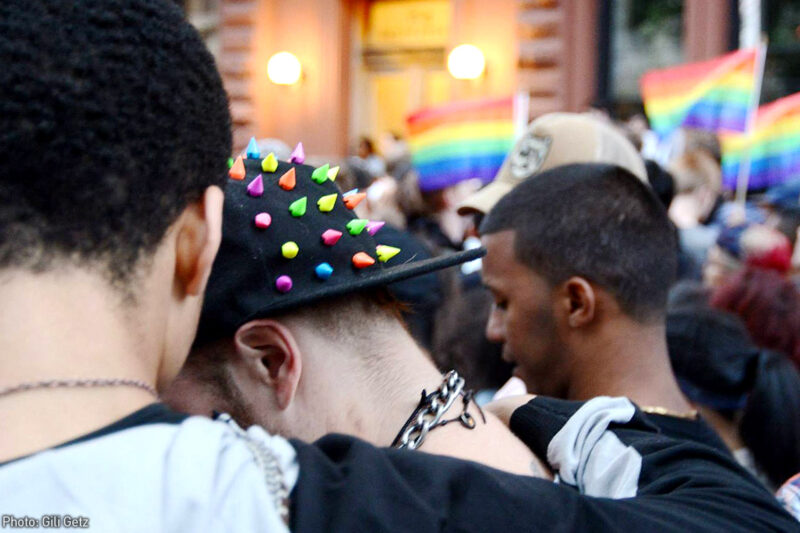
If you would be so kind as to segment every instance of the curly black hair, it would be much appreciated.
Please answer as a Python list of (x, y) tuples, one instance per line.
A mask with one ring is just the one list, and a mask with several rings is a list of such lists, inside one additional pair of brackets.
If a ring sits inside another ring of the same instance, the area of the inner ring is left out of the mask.
[(230, 115), (226, 96), (214, 60), (177, 5), (167, 0), (3, 0), (0, 4), (0, 248), (0, 268), (16, 267), (41, 272), (66, 262), (101, 268), (113, 283), (125, 285), (140, 260), (152, 254), (168, 228), (188, 204), (199, 199), (207, 186), (224, 184), (226, 160), (231, 151)]

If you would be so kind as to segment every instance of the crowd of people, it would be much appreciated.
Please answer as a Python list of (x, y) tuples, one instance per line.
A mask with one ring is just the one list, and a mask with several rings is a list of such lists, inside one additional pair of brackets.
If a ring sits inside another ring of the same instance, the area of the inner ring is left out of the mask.
[(229, 104), (213, 59), (178, 7), (168, 0), (6, 0), (0, 8), (0, 289), (0, 528), (79, 527), (116, 531), (800, 531), (800, 252), (800, 182), (788, 182), (737, 205), (721, 187), (718, 146), (706, 135), (687, 131), (683, 150), (664, 165), (642, 158), (635, 133), (594, 114), (552, 113), (533, 119), (487, 187), (466, 181), (437, 191), (419, 187), (407, 147), (398, 134), (375, 143), (363, 137), (357, 155), (336, 165), (274, 139), (255, 140), (233, 158)]

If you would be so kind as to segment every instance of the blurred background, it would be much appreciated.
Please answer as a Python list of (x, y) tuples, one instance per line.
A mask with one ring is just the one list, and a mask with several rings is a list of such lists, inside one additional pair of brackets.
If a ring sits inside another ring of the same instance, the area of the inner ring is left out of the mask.
[[(420, 109), (456, 101), (517, 95), (528, 96), (527, 119), (552, 111), (584, 111), (595, 107), (622, 121), (642, 112), (638, 81), (645, 70), (715, 57), (734, 49), (755, 45), (762, 33), (770, 39), (761, 101), (770, 101), (800, 90), (800, 2), (793, 0), (486, 0), (184, 0), (179, 2), (214, 51), (230, 96), (235, 125), (235, 149), (244, 149), (249, 138), (278, 138), (291, 145), (302, 140), (308, 152), (330, 159), (356, 153), (362, 136), (379, 146), (381, 137), (391, 132), (397, 137), (407, 136), (406, 117)], [(461, 44), (474, 45), (481, 55), (465, 54), (456, 59), (455, 72), (448, 70), (448, 55)], [(287, 52), (294, 57), (278, 56), (273, 66), (276, 83), (270, 80), (269, 61), (278, 52)], [(474, 79), (457, 79), (458, 70), (475, 70), (482, 57), (484, 69), (466, 74)], [(295, 82), (293, 72), (299, 65), (300, 73)]]

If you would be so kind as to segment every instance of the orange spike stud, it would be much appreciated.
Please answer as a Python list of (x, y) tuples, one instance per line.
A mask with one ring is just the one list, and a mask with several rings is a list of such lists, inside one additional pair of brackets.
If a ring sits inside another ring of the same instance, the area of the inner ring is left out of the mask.
[(375, 264), (375, 259), (370, 256), (364, 252), (359, 252), (352, 256), (352, 262), (355, 268), (362, 269), (368, 267)]
[(343, 198), (344, 203), (348, 209), (352, 210), (368, 195), (365, 193), (356, 193), (350, 195)]
[(237, 180), (244, 180), (246, 173), (244, 165), (242, 156), (238, 156), (232, 166), (229, 170), (229, 174), (230, 178)]
[(296, 175), (295, 168), (291, 167), (286, 173), (282, 175), (278, 182), (279, 186), (285, 190), (293, 190), (296, 185)]

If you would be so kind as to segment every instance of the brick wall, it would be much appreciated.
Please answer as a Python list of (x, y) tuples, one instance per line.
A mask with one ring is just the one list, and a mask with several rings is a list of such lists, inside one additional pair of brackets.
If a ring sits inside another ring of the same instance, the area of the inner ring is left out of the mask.
[(255, 135), (255, 120), (252, 90), (252, 39), (259, 0), (223, 0), (221, 7), (220, 48), (218, 60), (225, 87), (229, 97), (234, 129), (234, 152), (239, 151), (245, 147), (251, 135)]
[(519, 0), (517, 17), (518, 33), (518, 89), (530, 93), (531, 118), (552, 111), (583, 111), (590, 105), (595, 92), (596, 68), (596, 34), (597, 0)]

